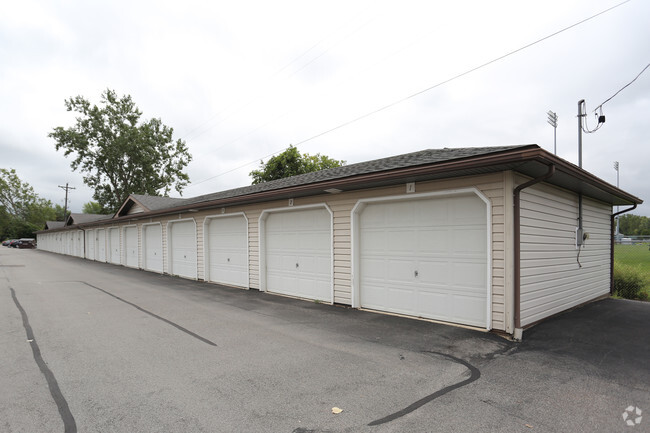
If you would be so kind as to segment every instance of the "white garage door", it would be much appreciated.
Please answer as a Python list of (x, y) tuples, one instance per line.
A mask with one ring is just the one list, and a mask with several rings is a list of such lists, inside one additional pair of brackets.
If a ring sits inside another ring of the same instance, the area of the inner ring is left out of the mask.
[(243, 215), (228, 217), (219, 217), (210, 219), (206, 227), (208, 280), (214, 282), (243, 287), (248, 287), (248, 243), (247, 220)]
[(120, 255), (120, 239), (119, 228), (109, 228), (108, 231), (109, 235), (108, 239), (109, 243), (109, 262), (116, 264), (121, 264)]
[(138, 228), (134, 226), (124, 227), (124, 250), (125, 262), (126, 266), (138, 268)]
[(102, 262), (106, 262), (106, 238), (105, 229), (96, 229), (96, 259)]
[(86, 235), (87, 253), (86, 258), (91, 260), (95, 260), (95, 246), (96, 242), (95, 237), (95, 231), (93, 230), (88, 230), (86, 231)]
[(80, 230), (76, 232), (76, 253), (75, 255), (79, 257), (84, 257), (84, 235), (83, 231)]
[(162, 236), (162, 230), (161, 225), (157, 224), (152, 225), (143, 225), (144, 253), (143, 262), (145, 270), (162, 273), (163, 271), (163, 259)]
[(488, 280), (487, 275), (488, 252), (487, 243), (487, 206), (476, 194), (387, 202), (369, 203), (359, 212), (359, 277), (360, 302), (362, 307), (482, 327), (487, 327)]
[(331, 257), (332, 253), (331, 218), (330, 214), (325, 208), (311, 209), (272, 213), (266, 218), (265, 226), (266, 290), (298, 297), (331, 302), (332, 298), (332, 272)]
[(197, 243), (195, 221), (181, 221), (175, 222), (169, 225), (169, 236), (170, 274), (189, 278), (197, 279)]

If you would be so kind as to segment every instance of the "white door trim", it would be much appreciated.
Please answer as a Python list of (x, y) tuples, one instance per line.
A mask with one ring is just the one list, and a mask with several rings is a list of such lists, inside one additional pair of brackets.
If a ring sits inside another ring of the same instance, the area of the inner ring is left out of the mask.
[[(197, 228), (196, 220), (193, 218), (180, 218), (178, 219), (168, 221), (166, 225), (167, 247), (167, 264), (168, 274), (178, 276), (184, 278), (188, 278), (188, 277), (178, 275), (173, 273), (173, 263), (172, 254), (173, 242), (172, 243), (173, 234), (171, 228), (171, 226), (175, 223), (192, 221), (194, 224), (194, 229), (195, 237), (194, 242), (196, 251), (196, 255), (195, 259), (196, 267), (195, 271), (196, 277), (188, 279), (193, 279), (198, 280), (198, 255)], [(172, 236), (169, 234), (172, 233)]]
[(461, 195), (472, 193), (479, 197), (486, 204), (487, 240), (487, 261), (486, 265), (487, 271), (486, 279), (487, 283), (486, 321), (485, 328), (490, 330), (492, 321), (491, 312), (492, 300), (492, 235), (491, 202), (478, 188), (473, 187), (414, 194), (408, 194), (361, 199), (356, 203), (351, 212), (351, 253), (352, 261), (351, 265), (352, 279), (352, 308), (360, 308), (360, 276), (358, 271), (360, 258), (359, 251), (359, 216), (367, 204), (372, 203), (399, 201), (406, 201), (439, 197)]
[(206, 216), (203, 223), (203, 239), (204, 271), (204, 281), (211, 281), (209, 273), (210, 273), (209, 258), (209, 245), (208, 232), (207, 228), (213, 219), (233, 217), (243, 217), (246, 223), (246, 237), (247, 243), (246, 247), (247, 263), (246, 269), (247, 274), (246, 278), (247, 282), (247, 287), (250, 287), (250, 259), (249, 236), (248, 218), (244, 212), (234, 212), (234, 213), (214, 215)]
[(330, 289), (331, 297), (330, 304), (334, 304), (334, 268), (333, 245), (334, 230), (333, 223), (333, 212), (325, 202), (316, 204), (267, 209), (263, 210), (259, 218), (258, 234), (259, 238), (259, 267), (260, 291), (267, 292), (266, 281), (266, 261), (265, 222), (269, 214), (274, 213), (290, 212), (302, 210), (323, 208), (327, 210), (330, 216)]

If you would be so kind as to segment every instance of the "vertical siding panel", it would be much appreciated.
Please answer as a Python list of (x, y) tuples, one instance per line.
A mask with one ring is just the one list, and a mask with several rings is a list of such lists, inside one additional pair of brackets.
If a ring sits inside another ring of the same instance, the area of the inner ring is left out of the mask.
[(248, 220), (249, 243), (248, 247), (249, 251), (249, 288), (260, 290), (260, 277), (259, 258), (260, 254), (259, 247), (259, 219), (262, 209), (258, 208), (247, 209), (245, 213)]
[(198, 214), (194, 217), (196, 228), (196, 240), (197, 246), (196, 250), (197, 254), (197, 279), (202, 281), (205, 280), (205, 265), (204, 260), (205, 256), (204, 251), (204, 230), (205, 214)]

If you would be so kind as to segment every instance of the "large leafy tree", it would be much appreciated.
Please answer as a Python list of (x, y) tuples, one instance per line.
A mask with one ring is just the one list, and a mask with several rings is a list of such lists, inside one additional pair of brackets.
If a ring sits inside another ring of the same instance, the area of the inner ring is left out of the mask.
[(261, 160), (259, 169), (251, 171), (249, 175), (253, 178), (252, 184), (257, 184), (268, 181), (316, 171), (337, 167), (344, 165), (346, 161), (340, 160), (336, 160), (324, 155), (319, 154), (313, 155), (306, 154), (301, 154), (296, 147), (290, 145), (288, 149), (276, 156), (272, 157), (265, 163)]
[(65, 156), (73, 155), (71, 167), (84, 173), (84, 182), (95, 191), (93, 197), (106, 211), (116, 211), (129, 194), (167, 195), (173, 188), (180, 193), (190, 180), (184, 169), (192, 159), (184, 140), (172, 140), (173, 128), (164, 125), (160, 119), (141, 120), (142, 113), (129, 95), (120, 97), (112, 90), (108, 89), (102, 93), (100, 106), (93, 105), (85, 98), (78, 96), (65, 101), (66, 110), (79, 113), (74, 126), (67, 128), (57, 127), (48, 135), (56, 141), (56, 150), (63, 149)]
[(85, 203), (82, 208), (82, 212), (85, 214), (104, 214), (106, 213), (102, 206), (97, 202), (93, 201), (88, 201), (90, 202)]
[(21, 180), (14, 169), (8, 169), (0, 168), (0, 235), (3, 239), (10, 238), (32, 237), (34, 231), (43, 229), (46, 221), (57, 219), (57, 212), (50, 201), (42, 198), (37, 195), (29, 184)]

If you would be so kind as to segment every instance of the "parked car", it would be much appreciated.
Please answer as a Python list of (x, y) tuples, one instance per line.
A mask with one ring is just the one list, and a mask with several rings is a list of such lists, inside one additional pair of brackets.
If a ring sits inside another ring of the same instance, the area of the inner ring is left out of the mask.
[(24, 238), (26, 239), (21, 239), (16, 243), (15, 247), (22, 249), (29, 249), (34, 248), (36, 247), (36, 243), (35, 239), (29, 238)]
[(9, 246), (9, 245), (12, 240), (10, 239), (8, 239), (2, 242), (2, 246)]

